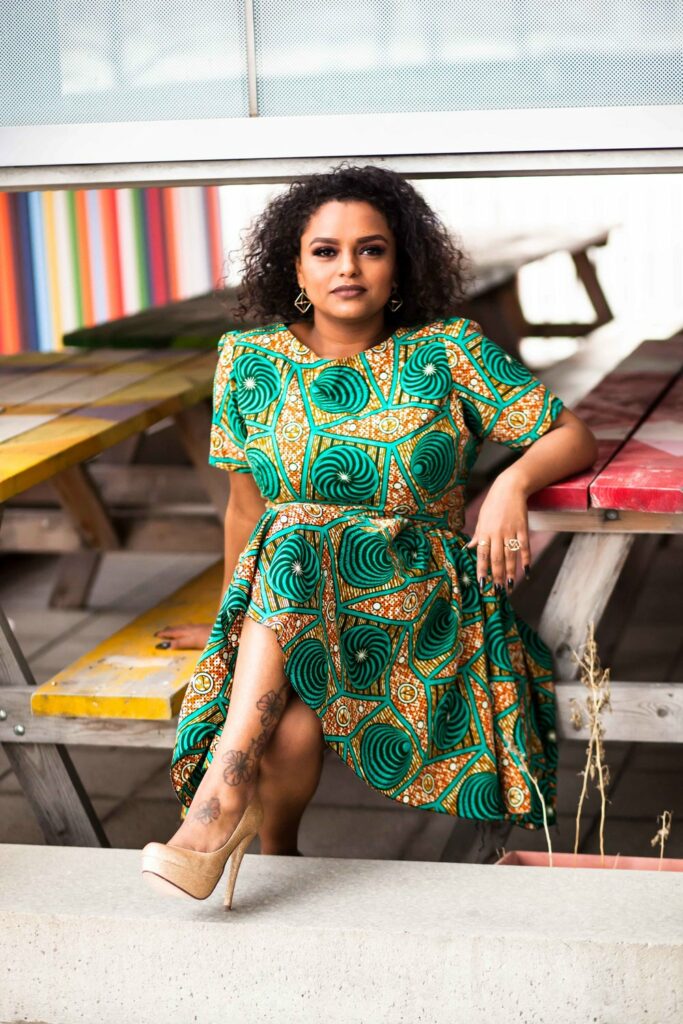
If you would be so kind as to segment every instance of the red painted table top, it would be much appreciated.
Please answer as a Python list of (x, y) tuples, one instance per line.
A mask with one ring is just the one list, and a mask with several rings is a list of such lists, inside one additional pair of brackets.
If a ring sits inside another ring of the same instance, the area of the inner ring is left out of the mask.
[(683, 512), (683, 334), (670, 339), (643, 342), (587, 395), (574, 409), (598, 438), (599, 454), (592, 467), (540, 490), (529, 499), (530, 510), (583, 511), (593, 508), (669, 513)]

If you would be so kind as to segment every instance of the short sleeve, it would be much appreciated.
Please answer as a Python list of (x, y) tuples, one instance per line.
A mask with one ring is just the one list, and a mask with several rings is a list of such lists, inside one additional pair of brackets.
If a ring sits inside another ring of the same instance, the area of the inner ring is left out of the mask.
[(545, 385), (520, 361), (483, 334), (480, 325), (472, 320), (453, 320), (453, 336), (456, 346), (452, 368), (454, 382), (453, 399), (462, 402), (464, 419), (471, 433), (479, 440), (489, 439), (512, 448), (522, 448), (528, 446), (548, 431), (564, 407), (564, 402)]
[(218, 345), (219, 354), (213, 384), (213, 407), (209, 463), (222, 469), (234, 472), (252, 472), (245, 453), (245, 445), (247, 434), (245, 422), (238, 408), (236, 387), (232, 375), (233, 346), (239, 331), (226, 332), (219, 340)]

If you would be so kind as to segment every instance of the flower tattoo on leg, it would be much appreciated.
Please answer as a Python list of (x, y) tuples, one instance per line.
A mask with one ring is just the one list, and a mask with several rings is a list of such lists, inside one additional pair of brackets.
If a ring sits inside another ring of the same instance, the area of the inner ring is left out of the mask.
[(218, 797), (214, 796), (200, 804), (197, 808), (193, 809), (192, 816), (203, 824), (208, 825), (219, 817), (220, 813), (220, 803)]
[(275, 724), (283, 711), (285, 702), (283, 695), (271, 690), (258, 699), (256, 706), (262, 711), (260, 722), (267, 728)]
[(253, 761), (248, 751), (230, 750), (223, 755), (222, 760), (226, 766), (223, 772), (223, 779), (228, 785), (235, 786), (251, 780), (253, 773)]

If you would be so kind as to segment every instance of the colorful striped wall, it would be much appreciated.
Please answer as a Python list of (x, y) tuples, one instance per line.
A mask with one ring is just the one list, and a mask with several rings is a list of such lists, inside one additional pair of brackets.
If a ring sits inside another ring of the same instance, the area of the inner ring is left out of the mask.
[(51, 351), (61, 346), (63, 333), (206, 292), (217, 285), (223, 276), (223, 249), (218, 186), (201, 187), (121, 189), (0, 193), (0, 354), (30, 350)]

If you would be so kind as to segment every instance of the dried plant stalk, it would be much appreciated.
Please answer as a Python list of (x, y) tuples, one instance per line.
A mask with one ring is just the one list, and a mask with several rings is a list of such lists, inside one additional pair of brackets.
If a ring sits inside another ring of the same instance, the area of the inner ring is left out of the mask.
[(504, 744), (508, 750), (520, 763), (523, 770), (535, 788), (541, 804), (544, 830), (548, 847), (549, 861), (549, 867), (553, 867), (553, 856), (546, 809), (545, 799), (539, 785), (538, 781), (531, 771), (524, 755), (514, 742), (508, 742), (503, 732), (501, 733)]
[(659, 843), (660, 847), (658, 870), (661, 870), (664, 853), (665, 842), (669, 838), (671, 827), (672, 816), (673, 812), (665, 810), (662, 815), (657, 817), (657, 821), (661, 820), (662, 824), (654, 836), (650, 840), (652, 847)]
[[(604, 867), (604, 831), (606, 807), (606, 788), (609, 783), (609, 769), (605, 761), (603, 741), (604, 729), (601, 719), (602, 712), (607, 708), (611, 710), (609, 678), (610, 670), (601, 668), (595, 637), (595, 625), (592, 619), (588, 626), (586, 643), (580, 657), (574, 650), (572, 655), (580, 667), (580, 679), (588, 691), (585, 702), (588, 724), (590, 731), (588, 745), (586, 749), (586, 766), (582, 773), (583, 783), (577, 810), (575, 835), (574, 854), (578, 854), (581, 815), (586, 794), (589, 776), (593, 781), (597, 773), (601, 803), (599, 834), (601, 863)], [(573, 701), (572, 719), (574, 723), (583, 724), (583, 717)]]

